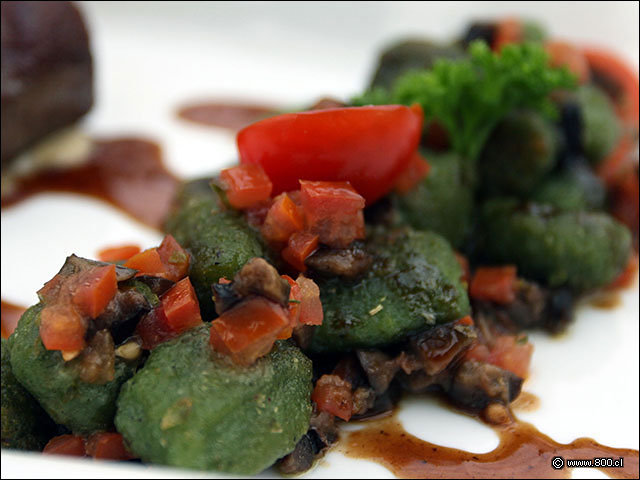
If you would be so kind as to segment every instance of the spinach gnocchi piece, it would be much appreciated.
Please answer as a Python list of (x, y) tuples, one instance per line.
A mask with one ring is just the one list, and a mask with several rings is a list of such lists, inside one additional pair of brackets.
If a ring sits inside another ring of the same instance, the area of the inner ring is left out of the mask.
[(166, 223), (165, 230), (174, 236), (179, 243), (192, 255), (189, 276), (197, 294), (204, 319), (212, 319), (215, 315), (211, 287), (222, 277), (232, 278), (249, 259), (256, 257), (265, 257), (266, 253), (259, 234), (250, 228), (241, 214), (233, 210), (225, 208), (219, 195), (210, 187), (210, 179), (199, 179), (186, 184), (178, 197)]
[(82, 356), (68, 362), (64, 361), (60, 351), (46, 349), (42, 343), (39, 332), (40, 314), (44, 306), (40, 303), (28, 309), (21, 318), (16, 329), (9, 339), (12, 369), (16, 378), (35, 398), (56, 423), (63, 425), (78, 434), (88, 434), (98, 430), (109, 430), (113, 425), (113, 418), (115, 414), (115, 402), (121, 385), (134, 374), (135, 367), (116, 357), (114, 379), (106, 383), (88, 383), (82, 380)]
[(613, 149), (619, 139), (621, 132), (620, 122), (614, 110), (612, 102), (602, 90), (593, 85), (585, 85), (580, 87), (576, 93), (577, 100), (582, 116), (582, 140), (584, 153), (593, 165), (603, 160)]
[(414, 189), (403, 195), (394, 194), (392, 199), (399, 221), (419, 230), (431, 230), (445, 237), (453, 246), (458, 247), (464, 242), (470, 226), (473, 211), (474, 199), (473, 189), (466, 177), (460, 157), (453, 152), (443, 153), (424, 152), (430, 166), (429, 174)]
[(494, 199), (484, 204), (482, 221), (484, 254), (489, 261), (497, 263), (515, 263), (523, 276), (535, 279), (553, 287), (566, 286), (579, 292), (605, 285), (613, 281), (625, 266), (631, 250), (631, 235), (627, 228), (607, 214), (603, 213), (580, 211), (560, 211), (549, 205), (530, 203), (524, 204), (512, 199)]
[(552, 205), (556, 209), (565, 211), (592, 210), (604, 209), (606, 197), (606, 189), (601, 179), (589, 168), (583, 165), (576, 164), (563, 171), (551, 175), (538, 186), (531, 195), (531, 199), (536, 203)]
[(553, 126), (540, 115), (531, 111), (522, 110), (512, 112), (503, 119), (492, 132), (481, 154), (478, 165), (478, 171), (482, 184), (482, 190), (492, 195), (501, 194), (524, 196), (530, 193), (538, 184), (553, 168), (556, 162), (557, 138)]
[(23, 450), (41, 450), (54, 433), (54, 424), (30, 394), (22, 387), (13, 374), (10, 363), (9, 349), (7, 340), (3, 338), (1, 342), (1, 419), (2, 431), (1, 442), (2, 448), (11, 448)]
[(311, 412), (312, 364), (294, 345), (279, 341), (271, 352), (248, 367), (237, 366), (212, 350), (209, 343), (209, 325), (204, 325), (156, 348), (145, 365), (123, 388), (119, 398), (115, 423), (130, 449), (144, 461), (180, 467), (222, 471), (246, 475), (258, 473), (292, 450), (308, 429)]
[(311, 341), (310, 350), (314, 352), (337, 352), (360, 348), (378, 347), (401, 341), (410, 334), (438, 324), (453, 321), (469, 313), (469, 302), (465, 287), (460, 280), (462, 275), (461, 269), (448, 242), (438, 234), (405, 229), (374, 235), (368, 246), (374, 258), (373, 266), (363, 277), (352, 280), (333, 278), (319, 282), (324, 313), (324, 323), (317, 328)]

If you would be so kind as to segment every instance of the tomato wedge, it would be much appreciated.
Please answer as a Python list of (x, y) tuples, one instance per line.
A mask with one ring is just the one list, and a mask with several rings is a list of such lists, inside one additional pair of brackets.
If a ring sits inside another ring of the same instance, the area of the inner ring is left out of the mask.
[(380, 106), (352, 107), (284, 114), (257, 122), (241, 130), (236, 138), (242, 164), (256, 164), (262, 167), (273, 184), (273, 194), (298, 189), (298, 180), (348, 181), (371, 204), (391, 190), (397, 177), (406, 167), (413, 153), (418, 146), (422, 130), (423, 114), (419, 106), (384, 105)]

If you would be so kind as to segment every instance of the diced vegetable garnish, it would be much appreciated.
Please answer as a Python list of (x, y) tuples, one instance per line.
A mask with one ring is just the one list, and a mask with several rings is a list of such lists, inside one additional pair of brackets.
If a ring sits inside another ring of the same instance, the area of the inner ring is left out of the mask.
[(136, 245), (123, 245), (121, 246), (111, 247), (103, 249), (98, 252), (98, 260), (105, 262), (111, 262), (122, 261), (127, 260), (141, 251), (140, 247)]
[(397, 177), (406, 166), (418, 145), (422, 128), (422, 110), (418, 107), (409, 108), (397, 105), (350, 107), (280, 115), (263, 120), (247, 127), (238, 133), (237, 140), (241, 164), (246, 165), (260, 165), (273, 183), (273, 194), (297, 189), (299, 180), (351, 182), (355, 189), (371, 204), (390, 191)]
[(236, 363), (242, 365), (250, 365), (258, 358), (268, 353), (271, 349), (279, 333), (289, 325), (289, 318), (286, 311), (279, 305), (261, 297), (251, 297), (224, 312), (220, 317), (212, 322), (210, 333), (210, 341), (215, 350), (228, 356)]
[(569, 71), (575, 75), (580, 84), (585, 83), (589, 80), (590, 72), (588, 63), (583, 51), (579, 48), (567, 42), (561, 41), (550, 41), (545, 44), (545, 48), (550, 57), (550, 64), (554, 67), (566, 67)]
[(325, 182), (300, 180), (301, 199), (305, 217), (306, 226), (312, 233), (317, 234), (321, 243), (338, 248), (346, 247), (355, 240), (364, 238), (365, 234), (363, 211), (365, 200), (348, 182)]
[(163, 308), (159, 307), (152, 310), (143, 316), (136, 327), (136, 333), (140, 338), (142, 342), (142, 348), (146, 350), (151, 350), (160, 344), (172, 339), (176, 336), (175, 332), (169, 327)]
[(124, 266), (138, 270), (138, 276), (143, 275), (161, 277), (176, 282), (187, 275), (189, 266), (189, 255), (178, 243), (171, 235), (166, 235), (163, 240), (160, 246), (148, 249), (140, 253), (135, 255), (125, 262)]
[(261, 229), (261, 233), (267, 241), (276, 243), (281, 242), (286, 242), (291, 235), (302, 230), (304, 226), (304, 219), (300, 210), (292, 200), (287, 193), (282, 193), (275, 198), (272, 205), (267, 214)]
[(95, 318), (102, 313), (108, 304), (114, 297), (118, 289), (115, 266), (114, 264), (109, 266), (97, 267), (79, 274), (78, 285), (73, 294), (73, 303), (78, 306), (83, 313), (91, 318)]
[(196, 326), (202, 323), (198, 300), (195, 292), (188, 277), (177, 283), (162, 296), (161, 300), (168, 327), (174, 332), (179, 333)]
[(316, 403), (317, 410), (327, 412), (340, 418), (348, 422), (352, 415), (353, 404), (351, 388), (351, 384), (336, 375), (324, 375), (318, 379), (310, 399)]
[(189, 264), (189, 255), (179, 244), (172, 235), (166, 235), (158, 248), (158, 253), (165, 268), (165, 273), (163, 277), (175, 282), (176, 282), (183, 278), (188, 274)]
[(132, 454), (125, 448), (122, 435), (114, 432), (99, 432), (92, 435), (87, 439), (85, 448), (88, 455), (96, 459), (111, 460), (128, 460), (134, 458)]
[(159, 255), (157, 247), (153, 247), (135, 255), (124, 263), (125, 267), (139, 270), (137, 275), (162, 276), (165, 271), (165, 267)]
[(397, 179), (394, 187), (395, 191), (401, 194), (405, 194), (411, 190), (421, 182), (429, 173), (430, 167), (427, 161), (417, 150), (412, 156), (410, 161), (406, 168), (402, 171)]
[(299, 323), (309, 325), (321, 325), (323, 320), (323, 310), (320, 298), (320, 292), (319, 288), (313, 280), (307, 278), (300, 274), (296, 281), (300, 288), (300, 310)]
[(518, 338), (514, 336), (501, 336), (496, 338), (490, 348), (485, 345), (477, 345), (472, 347), (466, 354), (466, 358), (489, 363), (510, 371), (523, 378), (527, 377), (533, 350), (533, 345), (527, 342), (526, 337), (522, 338)]
[(221, 171), (220, 176), (222, 187), (226, 194), (229, 202), (234, 208), (242, 209), (251, 207), (269, 199), (272, 189), (272, 182), (259, 165), (252, 164), (246, 164), (229, 168)]
[(476, 270), (471, 281), (470, 288), (470, 293), (471, 297), (477, 300), (489, 301), (500, 304), (509, 304), (515, 300), (517, 281), (516, 270), (516, 266), (504, 266), (502, 267), (481, 267)]
[(43, 449), (43, 453), (48, 454), (53, 454), (73, 456), (79, 456), (81, 457), (86, 456), (84, 438), (79, 436), (67, 434), (68, 435), (62, 435), (52, 438)]
[(305, 259), (311, 255), (318, 247), (318, 235), (308, 232), (296, 232), (290, 236), (286, 247), (282, 250), (281, 254), (284, 260), (300, 272), (306, 271), (306, 267), (304, 263)]
[(74, 351), (82, 350), (85, 345), (85, 335), (87, 327), (87, 322), (76, 308), (71, 304), (62, 303), (48, 306), (41, 312), (40, 336), (46, 349), (51, 350)]

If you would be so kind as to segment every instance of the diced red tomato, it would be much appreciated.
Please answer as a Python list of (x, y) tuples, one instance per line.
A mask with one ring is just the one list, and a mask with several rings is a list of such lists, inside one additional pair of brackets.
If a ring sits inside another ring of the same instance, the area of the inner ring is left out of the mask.
[(102, 313), (111, 300), (115, 297), (118, 288), (115, 265), (110, 265), (106, 266), (99, 266), (80, 273), (77, 281), (78, 283), (73, 293), (73, 302), (80, 310), (83, 313), (91, 318), (95, 318)]
[(617, 112), (622, 121), (626, 124), (638, 128), (640, 95), (638, 74), (625, 62), (610, 52), (597, 48), (584, 48), (583, 51), (591, 70), (595, 76), (603, 77), (618, 87), (617, 92), (611, 92)]
[(229, 356), (236, 363), (242, 365), (250, 365), (258, 358), (268, 353), (271, 349), (279, 333), (289, 326), (289, 317), (283, 308), (279, 305), (260, 297), (253, 297), (245, 300), (225, 312), (217, 319), (213, 321), (210, 333), (210, 342), (215, 350)]
[(122, 435), (114, 432), (98, 432), (90, 436), (86, 442), (86, 453), (90, 456), (96, 459), (111, 460), (129, 460), (135, 457), (126, 449)]
[(430, 170), (430, 166), (425, 158), (417, 151), (412, 156), (410, 162), (397, 178), (394, 188), (399, 194), (405, 194), (417, 186), (428, 174)]
[(474, 322), (471, 316), (467, 315), (456, 321), (456, 324), (467, 326), (473, 326), (474, 324)]
[(638, 271), (638, 254), (634, 252), (634, 253), (630, 255), (629, 260), (624, 270), (620, 274), (608, 287), (610, 289), (620, 289), (627, 288), (633, 285)]
[(316, 403), (317, 410), (327, 412), (348, 422), (351, 417), (353, 410), (353, 401), (351, 388), (351, 384), (336, 375), (323, 375), (317, 381), (311, 396), (312, 401)]
[(175, 338), (176, 334), (169, 326), (163, 309), (161, 306), (152, 310), (143, 316), (136, 326), (136, 333), (140, 338), (142, 342), (142, 349), (151, 350), (160, 344)]
[(287, 246), (282, 250), (281, 254), (284, 260), (290, 265), (294, 267), (297, 271), (302, 272), (306, 271), (306, 266), (304, 262), (318, 247), (318, 235), (305, 231), (292, 234), (289, 238)]
[(500, 336), (495, 339), (493, 344), (490, 349), (485, 345), (479, 344), (472, 347), (467, 353), (465, 357), (470, 360), (477, 360), (495, 365), (503, 369), (508, 370), (523, 378), (527, 378), (533, 349), (533, 345), (514, 336)]
[(499, 267), (481, 267), (476, 270), (470, 284), (470, 296), (477, 300), (489, 301), (500, 304), (509, 304), (515, 300), (517, 281), (516, 267), (511, 265)]
[(265, 220), (261, 228), (262, 236), (269, 242), (279, 243), (280, 242), (286, 242), (293, 233), (301, 231), (304, 226), (304, 219), (300, 210), (291, 199), (286, 192), (276, 196), (266, 216)]
[(256, 205), (269, 199), (272, 189), (272, 184), (270, 179), (259, 165), (249, 164), (244, 164), (220, 171), (220, 179), (228, 200), (232, 207), (239, 209), (244, 209)]
[(87, 327), (86, 321), (80, 313), (73, 305), (65, 303), (50, 305), (44, 308), (41, 313), (41, 321), (39, 329), (41, 339), (46, 349), (51, 350), (73, 351), (82, 350), (85, 345), (85, 335)]
[(545, 44), (545, 49), (549, 55), (551, 67), (566, 67), (571, 73), (575, 75), (580, 84), (584, 84), (589, 80), (590, 70), (588, 62), (582, 50), (574, 45), (563, 41), (550, 41)]
[(321, 325), (323, 321), (323, 309), (320, 297), (320, 290), (316, 283), (312, 280), (301, 275), (299, 275), (296, 281), (300, 289), (300, 310), (299, 323), (309, 325)]
[(190, 262), (189, 254), (182, 248), (172, 235), (166, 235), (157, 250), (160, 258), (165, 268), (164, 278), (176, 282), (187, 276)]
[(43, 450), (43, 453), (48, 454), (53, 454), (73, 456), (77, 456), (81, 457), (86, 456), (84, 438), (79, 436), (67, 434), (54, 437), (46, 444)]
[(283, 339), (290, 338), (294, 328), (299, 325), (300, 311), (300, 306), (302, 299), (302, 293), (299, 284), (288, 275), (281, 275), (290, 285), (289, 303), (288, 306), (289, 327), (285, 329), (278, 335), (278, 339)]
[(194, 289), (188, 277), (181, 280), (177, 283), (163, 295), (161, 300), (163, 309), (169, 329), (176, 333), (180, 333), (201, 324), (202, 322), (198, 300)]
[(45, 303), (49, 303), (54, 302), (62, 286), (66, 281), (67, 277), (60, 274), (56, 274), (52, 279), (45, 283), (43, 287), (37, 291), (38, 298)]
[(363, 210), (365, 203), (364, 198), (358, 194), (348, 182), (326, 182), (301, 180), (301, 200), (305, 217), (306, 226), (311, 233), (317, 234), (321, 243), (337, 248), (345, 248), (355, 240), (364, 238), (365, 234)]
[(154, 248), (148, 249), (132, 257), (124, 263), (125, 267), (138, 270), (137, 276), (143, 275), (147, 275), (160, 277), (164, 275), (165, 267), (158, 252), (158, 248)]
[(495, 35), (493, 40), (492, 49), (498, 53), (504, 45), (521, 42), (523, 35), (523, 27), (521, 22), (519, 19), (510, 17), (502, 20), (497, 23), (496, 28)]
[(470, 268), (468, 260), (465, 256), (460, 253), (456, 251), (455, 253), (455, 257), (460, 266), (462, 270), (461, 281), (468, 285), (471, 277)]
[(127, 260), (141, 251), (140, 247), (136, 245), (123, 245), (121, 246), (111, 247), (103, 249), (98, 252), (98, 260), (105, 262), (112, 262), (123, 261)]
[(241, 163), (245, 165), (252, 164), (261, 166), (273, 183), (273, 193), (278, 194), (287, 191), (296, 190), (300, 179), (319, 181), (349, 181), (370, 205), (391, 190), (397, 177), (406, 166), (419, 143), (422, 130), (423, 113), (419, 106), (408, 107), (396, 105), (348, 107), (279, 115), (255, 123), (238, 132), (237, 141)]

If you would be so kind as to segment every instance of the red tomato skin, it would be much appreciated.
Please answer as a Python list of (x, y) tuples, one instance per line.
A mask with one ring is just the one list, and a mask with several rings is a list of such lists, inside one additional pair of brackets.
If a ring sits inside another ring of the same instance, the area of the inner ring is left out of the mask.
[(284, 260), (300, 272), (306, 271), (305, 259), (307, 258), (315, 252), (318, 246), (318, 236), (308, 232), (296, 232), (290, 237), (287, 245), (281, 253)]
[(323, 321), (323, 309), (320, 297), (320, 290), (316, 283), (312, 280), (301, 275), (299, 275), (296, 281), (300, 289), (300, 308), (299, 323), (309, 325), (321, 325)]
[(296, 232), (302, 230), (304, 223), (304, 219), (302, 213), (291, 199), (287, 193), (282, 193), (276, 198), (268, 211), (261, 229), (262, 236), (269, 242), (287, 242), (290, 236)]
[(319, 242), (335, 248), (345, 248), (355, 240), (364, 238), (365, 232), (363, 210), (365, 203), (364, 198), (357, 193), (348, 182), (300, 181), (301, 191), (301, 201), (304, 213), (306, 228), (312, 233), (318, 235)]
[(270, 179), (260, 167), (259, 165), (240, 165), (220, 171), (220, 179), (230, 204), (235, 208), (239, 209), (243, 209), (254, 206), (269, 199), (272, 191), (272, 184)]
[(202, 323), (198, 300), (194, 289), (188, 277), (186, 277), (178, 282), (162, 296), (162, 307), (170, 330), (176, 333), (181, 333)]
[(43, 454), (54, 454), (83, 457), (86, 456), (84, 439), (82, 437), (68, 434), (54, 437), (47, 443), (43, 450)]
[(170, 328), (162, 307), (160, 305), (143, 316), (136, 327), (136, 333), (142, 341), (142, 349), (151, 350), (160, 344), (165, 342), (175, 337), (176, 333)]
[(501, 267), (481, 267), (477, 269), (472, 278), (469, 291), (471, 297), (477, 300), (489, 301), (500, 304), (509, 304), (515, 300), (515, 290), (517, 278), (516, 266), (503, 266)]
[(99, 432), (93, 434), (87, 439), (86, 446), (86, 453), (95, 459), (108, 460), (128, 460), (134, 458), (129, 451), (125, 448), (123, 438), (121, 434), (114, 432)]
[(237, 141), (241, 164), (260, 164), (273, 183), (273, 195), (297, 189), (299, 179), (325, 181), (349, 181), (370, 205), (391, 190), (397, 177), (406, 166), (419, 143), (422, 129), (423, 115), (419, 106), (409, 107), (395, 105), (352, 107), (286, 114), (259, 121), (238, 132)]
[(311, 396), (311, 400), (315, 402), (318, 410), (327, 412), (340, 418), (345, 421), (349, 421), (352, 415), (353, 405), (353, 401), (351, 389), (351, 384), (336, 375), (323, 375), (317, 381)]
[(41, 313), (41, 321), (39, 329), (41, 339), (46, 349), (50, 350), (73, 351), (82, 350), (85, 345), (84, 337), (87, 327), (86, 321), (73, 305), (69, 304), (54, 304), (44, 308)]
[(115, 265), (96, 267), (80, 274), (78, 278), (78, 283), (73, 294), (73, 301), (80, 309), (85, 314), (92, 318), (96, 318), (107, 306), (117, 293), (118, 288), (115, 267)]
[(127, 260), (133, 256), (141, 252), (140, 246), (135, 245), (122, 245), (120, 246), (104, 248), (98, 252), (98, 260), (105, 262), (113, 262)]
[(589, 65), (585, 56), (581, 49), (567, 42), (561, 41), (550, 41), (545, 44), (545, 49), (550, 57), (550, 64), (554, 67), (566, 67), (570, 72), (576, 76), (578, 83), (583, 84), (589, 80), (590, 74), (590, 70)]
[(210, 333), (210, 342), (215, 350), (228, 356), (236, 363), (242, 365), (250, 365), (258, 358), (268, 353), (280, 333), (290, 325), (289, 315), (281, 306), (261, 297), (254, 297), (243, 301), (225, 312), (217, 319), (212, 322)]
[(164, 277), (172, 281), (177, 282), (183, 278), (188, 274), (190, 259), (189, 255), (179, 244), (172, 235), (166, 235), (157, 250), (159, 256), (165, 269)]

